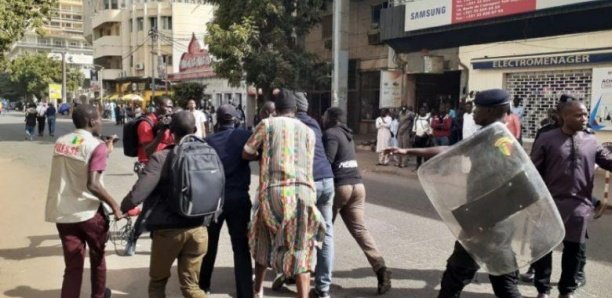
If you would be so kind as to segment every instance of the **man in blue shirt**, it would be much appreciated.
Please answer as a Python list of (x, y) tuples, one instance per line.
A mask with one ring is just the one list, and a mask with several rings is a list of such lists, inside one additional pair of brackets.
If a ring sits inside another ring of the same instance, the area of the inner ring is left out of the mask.
[(220, 231), (224, 221), (227, 221), (228, 228), (234, 254), (234, 269), (237, 294), (237, 298), (253, 297), (253, 283), (252, 278), (253, 272), (248, 240), (248, 226), (250, 218), (251, 204), (249, 195), (250, 175), (249, 161), (242, 159), (242, 151), (245, 144), (251, 135), (251, 132), (236, 127), (238, 114), (234, 106), (226, 104), (219, 107), (216, 114), (218, 126), (217, 131), (205, 139), (216, 151), (223, 164), (226, 178), (225, 187), (225, 199), (222, 213), (216, 223), (212, 223), (208, 228), (209, 246), (201, 267), (199, 284), (202, 289), (209, 293), (211, 286), (211, 279), (217, 252)]

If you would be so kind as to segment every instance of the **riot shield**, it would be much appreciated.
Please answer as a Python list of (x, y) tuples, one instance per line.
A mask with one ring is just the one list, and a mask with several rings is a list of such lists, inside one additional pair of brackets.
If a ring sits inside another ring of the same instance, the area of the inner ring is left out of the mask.
[(525, 151), (503, 124), (495, 123), (485, 128), (422, 165), (418, 172), (419, 179), (428, 197), (437, 211), (452, 233), (485, 272), (495, 275), (510, 273), (537, 260), (555, 248), (564, 239), (565, 231), (558, 211), (544, 182)]

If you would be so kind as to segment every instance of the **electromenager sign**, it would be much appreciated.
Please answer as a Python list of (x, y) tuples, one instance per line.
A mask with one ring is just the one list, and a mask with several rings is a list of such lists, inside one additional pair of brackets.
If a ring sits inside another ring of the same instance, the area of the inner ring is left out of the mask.
[(454, 24), (458, 24), (511, 15), (532, 12), (537, 10), (588, 2), (599, 1), (597, 0), (418, 0), (406, 4), (405, 25), (405, 31), (412, 31)]
[(548, 56), (519, 57), (515, 58), (498, 59), (494, 58), (490, 59), (476, 59), (472, 61), (473, 69), (498, 69), (521, 68), (544, 67), (548, 67), (572, 65), (599, 63), (612, 62), (612, 52), (607, 52), (603, 53), (595, 53), (571, 54)]

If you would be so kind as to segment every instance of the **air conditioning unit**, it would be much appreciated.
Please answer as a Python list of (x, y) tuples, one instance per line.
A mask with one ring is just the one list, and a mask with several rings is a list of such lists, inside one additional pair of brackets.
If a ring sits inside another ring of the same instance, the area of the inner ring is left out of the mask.
[(144, 64), (140, 63), (139, 63), (135, 65), (135, 69), (138, 70), (144, 70)]

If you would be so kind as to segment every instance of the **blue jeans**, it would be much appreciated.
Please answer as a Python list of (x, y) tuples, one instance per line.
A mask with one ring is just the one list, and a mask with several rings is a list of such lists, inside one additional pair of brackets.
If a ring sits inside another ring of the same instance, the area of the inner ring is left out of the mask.
[(333, 217), (333, 200), (335, 192), (333, 178), (326, 178), (315, 182), (317, 193), (317, 207), (321, 213), (325, 221), (326, 231), (324, 241), (321, 249), (318, 249), (317, 258), (317, 262), (315, 270), (315, 288), (320, 291), (329, 291), (331, 284), (333, 264), (334, 254), (333, 225), (332, 219)]
[(55, 116), (48, 116), (47, 118), (49, 134), (52, 136), (54, 135), (55, 130), (55, 126), (56, 120)]
[(436, 137), (435, 136), (434, 141), (435, 146), (448, 146), (449, 144), (449, 138), (447, 137)]

